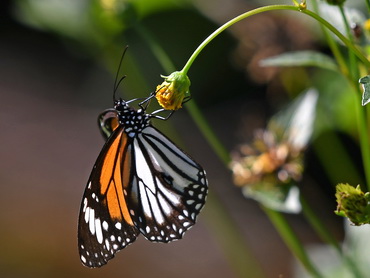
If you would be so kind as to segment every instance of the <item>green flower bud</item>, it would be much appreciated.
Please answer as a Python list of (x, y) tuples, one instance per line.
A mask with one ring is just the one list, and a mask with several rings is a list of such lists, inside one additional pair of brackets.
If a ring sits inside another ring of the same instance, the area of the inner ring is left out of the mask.
[(336, 194), (335, 194), (337, 201), (337, 209), (335, 212), (337, 215), (347, 217), (355, 225), (360, 225), (370, 223), (370, 209), (368, 199), (369, 201), (369, 193), (363, 193), (359, 185), (355, 188), (348, 184), (338, 184), (336, 188)]

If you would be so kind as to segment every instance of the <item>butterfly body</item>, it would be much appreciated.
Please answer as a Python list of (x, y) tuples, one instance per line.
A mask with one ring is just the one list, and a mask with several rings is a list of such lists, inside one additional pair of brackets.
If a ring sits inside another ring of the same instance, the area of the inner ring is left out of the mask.
[(117, 252), (133, 242), (140, 233), (147, 239), (154, 242), (168, 242), (182, 238), (184, 232), (195, 224), (196, 218), (205, 202), (208, 186), (205, 172), (202, 167), (151, 124), (151, 114), (147, 114), (143, 108), (136, 110), (122, 100), (117, 100), (113, 109), (108, 109), (99, 116), (99, 124), (103, 135), (107, 140), (94, 166), (85, 191), (80, 210), (78, 238), (80, 257), (83, 264), (89, 267), (99, 267), (107, 263)]

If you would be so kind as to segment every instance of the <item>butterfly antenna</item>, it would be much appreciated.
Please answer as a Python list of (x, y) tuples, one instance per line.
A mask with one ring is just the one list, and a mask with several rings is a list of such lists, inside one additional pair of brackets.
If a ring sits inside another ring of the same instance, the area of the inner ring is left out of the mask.
[(113, 94), (113, 101), (117, 100), (116, 99), (115, 95), (118, 88), (121, 83), (126, 76), (125, 75), (118, 80), (118, 78), (121, 67), (123, 60), (123, 59), (128, 48), (128, 46), (126, 46), (124, 50), (120, 59), (119, 65), (117, 70), (114, 83)]

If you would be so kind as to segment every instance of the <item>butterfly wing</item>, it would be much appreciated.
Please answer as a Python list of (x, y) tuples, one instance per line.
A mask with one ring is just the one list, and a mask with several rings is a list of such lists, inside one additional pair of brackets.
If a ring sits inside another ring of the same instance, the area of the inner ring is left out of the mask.
[(89, 179), (88, 184), (85, 190), (79, 216), (78, 239), (80, 258), (84, 265), (90, 267), (99, 267), (105, 264), (114, 257), (115, 253), (124, 248), (135, 240), (139, 233), (133, 222), (128, 209), (124, 194), (127, 188), (131, 184), (132, 168), (132, 139), (127, 136), (120, 125), (112, 134), (104, 146), (95, 164)]
[(108, 109), (104, 111), (99, 115), (98, 119), (98, 123), (99, 129), (104, 139), (106, 140), (110, 137), (113, 132), (119, 125), (118, 118), (118, 114), (116, 110), (112, 108), (113, 109)]
[(133, 146), (134, 149), (132, 162), (136, 171), (133, 175), (133, 181), (132, 185), (128, 190), (127, 199), (128, 205), (133, 213), (131, 216), (135, 225), (145, 237), (151, 241), (166, 242), (182, 238), (185, 231), (195, 224), (196, 218), (205, 203), (208, 187), (205, 172), (202, 167), (180, 149), (164, 135), (152, 126), (148, 126), (134, 139)]

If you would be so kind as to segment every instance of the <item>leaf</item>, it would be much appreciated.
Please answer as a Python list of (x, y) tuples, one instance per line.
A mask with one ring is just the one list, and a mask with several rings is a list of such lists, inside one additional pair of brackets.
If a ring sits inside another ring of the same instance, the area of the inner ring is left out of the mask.
[(285, 53), (265, 59), (261, 60), (260, 63), (261, 66), (313, 66), (330, 70), (335, 71), (339, 71), (338, 67), (334, 60), (330, 57), (324, 54), (318, 52), (312, 51), (295, 51), (293, 52), (289, 52)]
[(362, 106), (364, 106), (370, 102), (370, 75), (367, 75), (367, 76), (360, 78), (359, 83), (361, 83), (363, 87), (363, 89)]
[(243, 193), (245, 197), (253, 199), (261, 203), (265, 206), (274, 210), (287, 213), (296, 214), (301, 213), (301, 205), (299, 197), (300, 193), (298, 186), (292, 185), (278, 186), (272, 187), (263, 183), (255, 185), (243, 187)]

